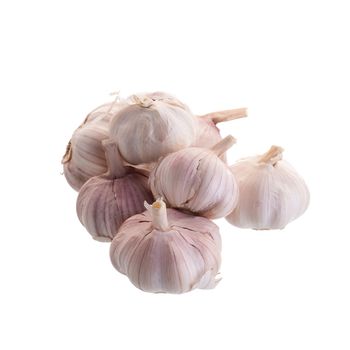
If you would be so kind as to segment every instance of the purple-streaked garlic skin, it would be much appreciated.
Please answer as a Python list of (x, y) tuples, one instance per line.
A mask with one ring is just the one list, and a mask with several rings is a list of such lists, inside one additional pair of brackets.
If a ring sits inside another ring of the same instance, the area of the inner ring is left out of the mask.
[(105, 152), (108, 171), (104, 174), (90, 179), (81, 188), (78, 196), (76, 208), (79, 219), (94, 239), (102, 241), (111, 241), (122, 223), (131, 216), (144, 211), (143, 204), (145, 200), (153, 200), (153, 197), (148, 187), (148, 181), (146, 176), (135, 173), (130, 173), (130, 168), (125, 167), (120, 155), (117, 144), (113, 140), (106, 139), (101, 142)]
[(193, 143), (193, 147), (208, 148), (208, 149), (215, 145), (217, 143), (222, 140), (219, 129), (216, 125), (210, 118), (204, 117), (197, 117), (198, 125), (197, 137), (194, 144)]
[(194, 142), (196, 135), (196, 119), (186, 106), (170, 99), (161, 99), (151, 98), (147, 95), (136, 95), (128, 99), (134, 103), (117, 113), (110, 123), (110, 138), (118, 142), (118, 146), (121, 154), (124, 160), (131, 164), (151, 163), (157, 161), (160, 157), (172, 152), (188, 147)]
[(153, 197), (148, 187), (148, 180), (145, 176), (135, 173), (131, 173), (119, 178), (113, 179), (103, 176), (93, 177), (84, 184), (80, 190), (77, 201), (76, 209), (80, 221), (93, 238), (99, 241), (111, 241), (124, 221), (133, 215), (144, 212), (144, 200), (152, 201)]
[(219, 281), (217, 277), (221, 261), (221, 239), (217, 225), (205, 218), (189, 215), (173, 209), (167, 209), (166, 213), (165, 224), (157, 226), (151, 210), (146, 211), (130, 218), (121, 226), (110, 247), (110, 255), (113, 266), (120, 272), (126, 275), (136, 287), (146, 292), (163, 293), (184, 293), (196, 288), (205, 289), (214, 288)]
[(111, 102), (103, 105), (97, 108), (90, 113), (80, 127), (75, 130), (67, 147), (67, 151), (62, 160), (64, 170), (64, 174), (70, 186), (77, 191), (78, 191), (85, 182), (92, 177), (100, 175), (107, 171), (107, 166), (104, 151), (101, 142), (109, 137), (109, 124), (112, 117), (121, 109), (125, 107), (125, 102)]
[(237, 206), (233, 212), (226, 217), (227, 221), (236, 226), (242, 228), (250, 228), (258, 230), (283, 229), (286, 225), (300, 216), (305, 212), (309, 204), (310, 195), (306, 183), (289, 163), (282, 159), (282, 155), (283, 149), (273, 145), (268, 152), (261, 156), (257, 156), (245, 158), (239, 161), (231, 167), (231, 169), (237, 181), (240, 191), (240, 197)]
[(223, 153), (233, 144), (234, 140), (230, 135), (210, 150), (201, 148), (192, 147), (172, 153), (160, 160), (158, 164), (152, 171), (149, 178), (150, 187), (155, 198), (162, 197), (170, 207), (187, 210), (193, 213), (212, 219), (224, 217), (233, 211), (237, 203), (239, 194), (237, 183), (229, 167), (218, 157)]

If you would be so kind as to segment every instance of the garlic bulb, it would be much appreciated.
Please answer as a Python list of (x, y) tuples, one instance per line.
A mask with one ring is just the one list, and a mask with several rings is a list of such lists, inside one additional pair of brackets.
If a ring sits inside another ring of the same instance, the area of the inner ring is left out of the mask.
[(246, 158), (239, 161), (230, 168), (237, 179), (240, 191), (240, 197), (236, 209), (229, 215), (226, 218), (230, 223), (241, 228), (268, 229), (282, 229), (290, 222), (304, 213), (308, 206), (309, 202), (309, 191), (304, 181), (290, 165), (286, 161), (282, 160), (282, 155), (283, 149), (273, 145), (268, 152), (260, 156)]
[(247, 116), (247, 108), (239, 108), (241, 109), (236, 109), (214, 112), (198, 117), (198, 129), (196, 139), (193, 145), (193, 147), (211, 148), (213, 146), (221, 140), (220, 129), (215, 125), (219, 123), (237, 119)]
[(112, 120), (110, 126), (110, 138), (117, 141), (121, 155), (128, 163), (133, 164), (148, 163), (156, 161), (162, 156), (167, 154), (189, 146), (194, 142), (196, 133), (196, 119), (186, 106), (169, 98), (159, 99), (161, 96), (151, 98), (146, 95), (136, 95), (128, 99), (133, 101), (133, 103), (119, 112)]
[(217, 276), (221, 260), (221, 240), (218, 227), (208, 219), (185, 214), (174, 209), (167, 209), (163, 201), (159, 199), (151, 205), (145, 204), (147, 211), (129, 218), (121, 227), (112, 242), (110, 249), (110, 255), (113, 266), (120, 272), (128, 276), (131, 282), (137, 287), (146, 292), (183, 293), (196, 288), (206, 289), (215, 287), (218, 282)]
[(67, 146), (66, 152), (63, 157), (62, 162), (64, 169), (64, 174), (71, 187), (78, 191), (87, 180), (94, 176), (100, 175), (107, 171), (107, 166), (103, 147), (100, 142), (108, 137), (109, 123), (113, 115), (125, 106), (125, 102), (116, 101), (105, 104), (97, 108), (90, 113), (79, 127), (75, 131)]
[(211, 219), (223, 217), (232, 212), (236, 205), (238, 198), (238, 187), (232, 173), (228, 167), (218, 156), (222, 155), (226, 150), (232, 146), (235, 140), (232, 136), (228, 136), (209, 150), (208, 149), (192, 147), (172, 153), (161, 159), (150, 175), (149, 181), (152, 192), (155, 197), (163, 197), (171, 207), (185, 209), (200, 215)]
[(122, 223), (128, 218), (134, 214), (141, 213), (144, 209), (143, 204), (144, 200), (153, 200), (152, 195), (148, 188), (147, 177), (136, 173), (128, 173), (128, 169), (123, 166), (120, 157), (117, 146), (113, 141), (107, 139), (101, 142), (105, 150), (108, 167), (108, 171), (106, 174), (91, 178), (82, 187), (78, 196), (76, 209), (79, 219), (94, 239), (101, 241), (111, 241)]

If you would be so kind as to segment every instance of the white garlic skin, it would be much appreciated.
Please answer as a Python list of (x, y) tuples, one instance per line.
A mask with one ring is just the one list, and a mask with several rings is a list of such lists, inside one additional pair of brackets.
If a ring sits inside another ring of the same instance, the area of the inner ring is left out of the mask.
[(227, 165), (211, 150), (200, 148), (191, 147), (168, 155), (159, 161), (158, 165), (150, 172), (149, 182), (151, 190), (155, 198), (162, 197), (170, 207), (184, 209), (210, 219), (214, 219), (224, 217), (233, 211), (237, 204), (239, 193), (238, 187), (235, 178)]
[(131, 164), (150, 163), (158, 160), (160, 157), (172, 152), (188, 147), (193, 143), (196, 133), (196, 119), (185, 105), (174, 102), (174, 100), (167, 99), (151, 98), (146, 95), (139, 95), (134, 97), (135, 102), (119, 112), (112, 120), (110, 126), (110, 137), (117, 142), (122, 156), (124, 160)]
[(82, 224), (95, 240), (102, 241), (111, 241), (124, 221), (135, 214), (144, 212), (144, 200), (152, 201), (153, 197), (148, 188), (147, 177), (136, 173), (132, 173), (120, 178), (113, 179), (103, 176), (94, 177), (88, 180), (82, 187), (79, 192), (76, 208), (79, 219)]
[(261, 156), (256, 156), (243, 159), (234, 164), (231, 169), (238, 183), (240, 194), (239, 200), (236, 209), (229, 215), (225, 218), (232, 224), (241, 228), (251, 228), (259, 230), (276, 229), (282, 229), (290, 222), (294, 220), (304, 213), (309, 204), (309, 191), (304, 181), (291, 165), (287, 162), (280, 159), (274, 165), (268, 162), (261, 162)]
[(219, 280), (217, 276), (221, 261), (221, 239), (218, 227), (211, 221), (201, 217), (188, 215), (173, 209), (167, 209), (167, 217), (169, 228), (164, 231), (154, 227), (151, 214), (147, 211), (129, 218), (122, 226), (112, 242), (110, 249), (111, 262), (118, 271), (126, 275), (135, 286), (144, 291), (158, 293), (185, 293), (196, 288), (205, 289), (214, 288)]
[(62, 161), (64, 169), (64, 174), (70, 186), (77, 191), (78, 191), (85, 182), (92, 177), (103, 174), (107, 170), (107, 166), (103, 146), (102, 148), (101, 141), (108, 138), (109, 132), (109, 124), (112, 117), (121, 109), (125, 107), (125, 103), (119, 102), (111, 102), (103, 105), (97, 108), (90, 113), (80, 127), (76, 129), (73, 134)]

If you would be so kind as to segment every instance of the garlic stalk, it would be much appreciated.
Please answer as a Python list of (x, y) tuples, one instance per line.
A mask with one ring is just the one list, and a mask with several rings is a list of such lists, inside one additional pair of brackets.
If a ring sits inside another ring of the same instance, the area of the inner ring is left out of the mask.
[(101, 241), (111, 241), (122, 223), (128, 218), (134, 214), (141, 213), (144, 209), (143, 204), (144, 200), (153, 200), (152, 195), (148, 188), (147, 177), (140, 174), (130, 172), (130, 169), (125, 167), (122, 161), (116, 144), (110, 140), (103, 140), (102, 144), (104, 148), (108, 167), (108, 171), (103, 175), (91, 178), (82, 187), (78, 196), (76, 209), (79, 219), (94, 239)]
[(152, 97), (152, 94), (140, 95), (135, 95), (127, 100), (132, 104), (121, 110), (112, 120), (110, 126), (110, 138), (118, 142), (120, 152), (124, 160), (131, 164), (150, 163), (156, 161), (162, 156), (167, 154), (189, 146), (194, 142), (196, 134), (196, 119), (185, 105), (169, 97), (170, 95), (164, 94), (163, 99), (159, 94)]
[(151, 173), (149, 179), (150, 187), (155, 197), (163, 197), (168, 204), (174, 208), (184, 209), (211, 219), (223, 217), (232, 212), (236, 205), (238, 198), (238, 187), (235, 179), (229, 168), (219, 157), (236, 142), (232, 136), (228, 136), (209, 149), (192, 147), (172, 153), (161, 159)]
[(283, 229), (288, 223), (297, 218), (304, 213), (308, 206), (309, 202), (309, 191), (304, 181), (291, 165), (282, 159), (283, 148), (276, 146), (272, 146), (269, 151), (260, 156), (245, 158), (239, 161), (231, 167), (231, 169), (237, 180), (240, 192), (240, 197), (236, 209), (229, 215), (225, 218), (232, 224), (242, 228), (251, 228), (260, 230), (267, 229)]
[(214, 112), (201, 116), (197, 118), (198, 122), (198, 127), (196, 139), (193, 145), (195, 147), (209, 148), (216, 144), (222, 139), (219, 128), (216, 126), (218, 123), (225, 122), (245, 117), (247, 116), (247, 108), (239, 108), (241, 109), (236, 109), (220, 111)]
[(114, 115), (125, 106), (125, 102), (121, 102), (117, 98), (114, 102), (105, 104), (95, 109), (86, 117), (84, 121), (75, 131), (67, 146), (65, 155), (63, 157), (62, 162), (64, 170), (64, 174), (71, 187), (78, 191), (87, 180), (94, 176), (100, 175), (107, 171), (107, 167), (104, 150), (102, 146), (101, 141), (108, 138), (109, 128), (109, 123), (113, 115)]
[(147, 209), (144, 213), (136, 215), (130, 218), (121, 226), (110, 247), (110, 255), (113, 266), (120, 272), (126, 275), (135, 286), (144, 291), (158, 293), (184, 293), (196, 288), (206, 289), (215, 287), (219, 280), (217, 276), (221, 260), (221, 239), (218, 227), (208, 219), (183, 213), (174, 209), (166, 209), (165, 203), (159, 199), (151, 205), (145, 204)]

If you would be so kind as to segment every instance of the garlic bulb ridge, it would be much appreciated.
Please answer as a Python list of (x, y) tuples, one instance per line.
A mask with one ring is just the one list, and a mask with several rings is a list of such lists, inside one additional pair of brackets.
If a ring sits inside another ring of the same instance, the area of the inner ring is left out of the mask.
[(269, 151), (262, 155), (243, 159), (234, 164), (231, 169), (237, 180), (240, 191), (240, 197), (236, 209), (225, 218), (234, 225), (243, 228), (266, 229), (282, 229), (289, 223), (304, 213), (308, 206), (309, 202), (309, 191), (304, 181), (291, 165), (282, 159), (283, 148), (276, 146), (272, 146)]
[(211, 219), (223, 217), (229, 214), (235, 208), (238, 198), (238, 187), (232, 173), (226, 164), (218, 157), (222, 154), (235, 143), (235, 139), (231, 136), (227, 136), (209, 150), (201, 148), (192, 147), (172, 153), (161, 159), (150, 175), (149, 181), (152, 192), (155, 197), (163, 197), (168, 204), (172, 207), (187, 210), (197, 214)]
[(215, 287), (219, 280), (217, 276), (221, 261), (221, 239), (218, 228), (214, 223), (204, 218), (191, 216), (173, 209), (166, 209), (165, 203), (159, 199), (151, 205), (145, 204), (147, 210), (130, 218), (121, 226), (110, 247), (110, 255), (113, 266), (120, 272), (128, 276), (131, 282), (137, 287), (147, 292), (184, 293), (196, 288), (206, 289)]
[(148, 188), (147, 177), (140, 174), (131, 172), (123, 164), (118, 151), (117, 145), (112, 140), (104, 140), (102, 143), (106, 153), (108, 168), (108, 172), (104, 174), (90, 179), (83, 185), (79, 193), (76, 206), (79, 219), (94, 239), (101, 241), (111, 241), (117, 232), (118, 228), (126, 219), (135, 214), (140, 213), (144, 210), (143, 204), (144, 200), (153, 200), (152, 195)]

